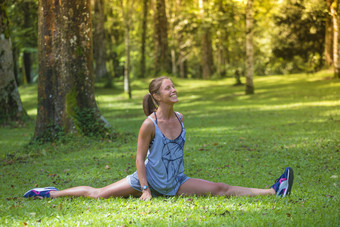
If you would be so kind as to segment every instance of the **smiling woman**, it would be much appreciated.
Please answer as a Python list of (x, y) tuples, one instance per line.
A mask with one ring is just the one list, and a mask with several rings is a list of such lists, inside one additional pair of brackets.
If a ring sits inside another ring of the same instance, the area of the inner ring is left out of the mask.
[(59, 191), (55, 187), (37, 188), (33, 189), (25, 193), (24, 197), (30, 197), (35, 196), (42, 197), (81, 196), (96, 198), (139, 196), (141, 200), (146, 200), (150, 199), (154, 196), (159, 196), (164, 195), (169, 196), (182, 195), (186, 196), (193, 195), (201, 196), (202, 195), (239, 196), (276, 195), (282, 197), (290, 194), (294, 179), (293, 170), (288, 166), (284, 172), (275, 182), (270, 189), (266, 189), (248, 188), (228, 185), (224, 183), (217, 183), (204, 180), (191, 178), (187, 177), (185, 173), (183, 152), (186, 139), (186, 134), (182, 114), (174, 111), (173, 105), (178, 102), (177, 91), (171, 79), (164, 77), (153, 79), (149, 86), (149, 94), (145, 95), (143, 102), (143, 109), (147, 117), (144, 121), (140, 129), (138, 138), (136, 162), (137, 171), (121, 180), (105, 187), (101, 188), (94, 188), (86, 186), (81, 186)]

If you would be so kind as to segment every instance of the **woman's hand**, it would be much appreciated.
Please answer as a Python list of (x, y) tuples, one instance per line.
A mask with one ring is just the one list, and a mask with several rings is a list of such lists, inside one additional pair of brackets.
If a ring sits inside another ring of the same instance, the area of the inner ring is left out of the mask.
[(149, 188), (145, 190), (144, 189), (140, 198), (140, 199), (145, 201), (153, 199), (152, 198), (152, 197), (150, 189)]

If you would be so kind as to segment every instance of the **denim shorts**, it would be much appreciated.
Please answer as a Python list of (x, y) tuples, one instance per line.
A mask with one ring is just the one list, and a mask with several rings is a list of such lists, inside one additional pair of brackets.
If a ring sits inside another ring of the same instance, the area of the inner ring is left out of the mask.
[[(140, 182), (138, 176), (137, 171), (132, 174), (127, 176), (126, 178), (128, 182), (131, 187), (138, 191), (142, 191), (141, 188)], [(167, 196), (169, 195), (164, 195), (161, 193), (160, 193), (154, 189), (149, 185), (150, 190), (153, 197), (162, 196)], [(180, 182), (181, 181), (180, 185), (181, 185), (189, 179), (191, 179), (185, 175), (181, 178)]]

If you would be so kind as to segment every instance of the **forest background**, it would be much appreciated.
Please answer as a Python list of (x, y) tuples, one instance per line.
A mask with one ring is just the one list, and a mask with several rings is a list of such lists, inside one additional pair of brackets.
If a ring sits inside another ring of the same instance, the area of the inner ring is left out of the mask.
[[(291, 225), (339, 225), (339, 175), (338, 171), (339, 151), (339, 51), (338, 46), (339, 0), (280, 0), (276, 1), (186, 0), (93, 0), (54, 1), (50, 0), (0, 0), (0, 106), (1, 163), (0, 180), (0, 223), (4, 225), (33, 224), (53, 225), (57, 224), (82, 225), (189, 225), (264, 225), (268, 224)], [(162, 75), (170, 76), (176, 84), (181, 100), (177, 110), (184, 113), (188, 136), (186, 148), (186, 170), (189, 176), (251, 187), (268, 187), (287, 164), (297, 171), (292, 197), (279, 200), (271, 197), (241, 198), (201, 197), (158, 198), (144, 203), (135, 199), (111, 199), (98, 202), (84, 198), (64, 198), (40, 201), (22, 199), (21, 194), (28, 188), (52, 185), (61, 189), (84, 184), (101, 187), (125, 176), (135, 170), (135, 148), (139, 126), (144, 118), (141, 107), (141, 101), (150, 79)]]
[[(246, 2), (239, 0), (231, 1), (223, 0), (201, 1), (197, 0), (139, 1), (97, 0), (92, 2), (94, 58), (96, 78), (106, 80), (108, 86), (112, 86), (112, 78), (122, 78), (124, 74), (124, 66), (126, 61), (125, 42), (125, 28), (129, 28), (130, 64), (130, 75), (132, 79), (136, 78), (153, 77), (154, 75), (165, 74), (186, 78), (219, 78), (229, 76), (233, 76), (237, 73), (245, 75), (246, 48), (245, 44), (246, 34)], [(333, 26), (331, 8), (333, 1), (329, 0), (286, 0), (276, 1), (267, 0), (253, 2), (254, 31), (254, 75), (287, 74), (301, 72), (315, 72), (323, 68), (327, 68), (333, 65)], [(38, 0), (20, 0), (12, 1), (8, 0), (8, 14), (10, 21), (10, 32), (12, 40), (15, 76), (18, 84), (22, 84), (36, 82), (38, 78), (38, 36)], [(164, 65), (160, 66), (157, 62), (159, 55), (159, 48), (164, 48)], [(164, 9), (165, 17), (156, 17), (155, 11)], [(203, 69), (211, 67), (210, 71), (203, 74)]]

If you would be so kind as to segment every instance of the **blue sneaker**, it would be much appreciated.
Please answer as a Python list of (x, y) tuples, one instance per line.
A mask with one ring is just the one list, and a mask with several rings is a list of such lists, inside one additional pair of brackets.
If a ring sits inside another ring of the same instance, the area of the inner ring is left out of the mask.
[(292, 168), (288, 167), (287, 167), (282, 175), (276, 180), (274, 185), (270, 186), (275, 190), (277, 196), (284, 197), (287, 195), (290, 195), (291, 190), (293, 185), (294, 175)]
[(38, 197), (49, 198), (50, 196), (50, 191), (57, 191), (59, 190), (54, 187), (47, 187), (43, 188), (35, 188), (28, 191), (24, 194), (25, 199), (26, 198), (33, 197)]

